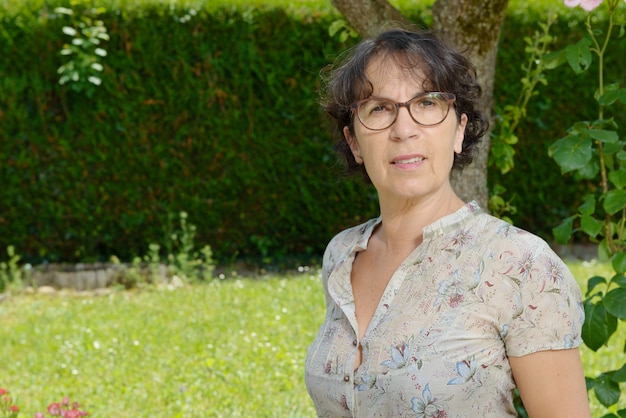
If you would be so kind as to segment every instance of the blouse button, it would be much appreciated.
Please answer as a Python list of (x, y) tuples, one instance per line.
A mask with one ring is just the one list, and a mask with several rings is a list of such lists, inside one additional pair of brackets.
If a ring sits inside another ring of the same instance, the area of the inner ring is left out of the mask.
[(358, 343), (358, 341), (357, 340), (353, 340), (352, 345), (356, 347)]
[(346, 382), (349, 382), (350, 380), (350, 376), (348, 375), (344, 375), (343, 379), (345, 383)]

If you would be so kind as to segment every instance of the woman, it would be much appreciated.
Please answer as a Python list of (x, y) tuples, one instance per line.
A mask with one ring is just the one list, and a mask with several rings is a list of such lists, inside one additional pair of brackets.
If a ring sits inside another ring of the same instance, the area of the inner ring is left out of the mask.
[(322, 273), (327, 307), (325, 321), (307, 353), (306, 384), (320, 417), (514, 417), (513, 390), (517, 387), (530, 417), (590, 417), (585, 384), (578, 348), (583, 315), (580, 292), (568, 269), (541, 239), (484, 213), (475, 202), (464, 203), (450, 186), (450, 171), (470, 163), (473, 149), (488, 127), (484, 117), (476, 107), (480, 92), (471, 63), (430, 33), (392, 30), (360, 43), (331, 74), (324, 108), (335, 120), (342, 140), (338, 147), (351, 171), (361, 171), (377, 190), (381, 216), (335, 235), (325, 251)]

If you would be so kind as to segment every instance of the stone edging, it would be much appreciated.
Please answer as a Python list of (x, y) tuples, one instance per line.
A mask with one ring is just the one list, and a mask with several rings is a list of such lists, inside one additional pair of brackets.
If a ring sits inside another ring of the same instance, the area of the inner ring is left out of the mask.
[[(73, 289), (79, 291), (84, 291), (109, 287), (129, 269), (130, 265), (111, 263), (100, 263), (86, 264), (82, 263), (74, 265), (62, 264), (49, 264), (32, 268), (24, 281), (34, 287), (48, 287), (58, 289)], [(567, 246), (555, 245), (551, 246), (563, 259), (590, 260), (597, 257), (597, 246), (589, 244), (576, 244)], [(168, 268), (164, 265), (159, 265), (159, 275), (161, 280), (166, 283), (168, 276)], [(149, 274), (148, 266), (141, 266), (141, 274)]]

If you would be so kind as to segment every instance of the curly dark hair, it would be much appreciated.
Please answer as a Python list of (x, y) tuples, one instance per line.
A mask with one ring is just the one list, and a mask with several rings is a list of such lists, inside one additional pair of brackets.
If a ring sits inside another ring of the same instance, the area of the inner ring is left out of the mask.
[(322, 93), (321, 106), (335, 121), (334, 133), (338, 140), (334, 148), (346, 163), (347, 173), (352, 174), (361, 173), (366, 181), (371, 183), (363, 165), (357, 163), (343, 134), (343, 128), (347, 125), (354, 136), (354, 116), (350, 107), (353, 102), (372, 96), (373, 86), (366, 76), (367, 65), (375, 58), (385, 60), (390, 59), (400, 68), (405, 69), (423, 81), (423, 86), (426, 91), (437, 91), (453, 93), (456, 97), (454, 108), (459, 122), (462, 114), (466, 114), (468, 119), (461, 153), (454, 155), (453, 169), (461, 169), (471, 163), (476, 146), (488, 128), (487, 117), (477, 108), (482, 90), (476, 79), (475, 67), (461, 54), (438, 38), (433, 32), (424, 30), (417, 32), (401, 29), (393, 29), (380, 33), (376, 38), (363, 40), (348, 52), (322, 76), (325, 82), (325, 88)]

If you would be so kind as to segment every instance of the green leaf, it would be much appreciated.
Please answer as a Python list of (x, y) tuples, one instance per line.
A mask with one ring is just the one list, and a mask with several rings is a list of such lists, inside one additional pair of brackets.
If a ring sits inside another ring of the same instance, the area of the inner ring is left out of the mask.
[(599, 164), (597, 160), (593, 159), (589, 163), (575, 171), (581, 179), (592, 179), (596, 177), (599, 172)]
[(616, 188), (622, 189), (626, 187), (626, 168), (622, 167), (618, 170), (612, 171), (607, 175), (609, 179)]
[(605, 406), (608, 407), (617, 403), (619, 400), (621, 393), (620, 389), (619, 384), (613, 381), (606, 375), (597, 378), (594, 387), (594, 391), (598, 400)]
[(566, 51), (567, 61), (576, 74), (579, 74), (587, 70), (592, 62), (592, 55), (590, 50), (591, 42), (588, 38), (584, 37), (577, 44), (569, 45), (567, 46)]
[(614, 131), (591, 129), (587, 131), (591, 137), (601, 142), (610, 143), (616, 143), (619, 139), (618, 133)]
[(614, 118), (610, 118), (608, 119), (598, 119), (592, 122), (591, 125), (592, 129), (596, 129), (613, 128), (612, 130), (617, 130), (618, 126)]
[(619, 99), (620, 95), (620, 91), (618, 90), (608, 90), (610, 91), (605, 91), (598, 99), (598, 103), (602, 106), (607, 106), (612, 104)]
[(501, 208), (505, 205), (505, 201), (504, 200), (501, 196), (497, 195), (494, 195), (490, 197), (489, 202), (489, 207), (497, 208)]
[(604, 262), (610, 260), (611, 256), (611, 250), (609, 246), (609, 244), (606, 238), (602, 240), (601, 241), (598, 246), (598, 260)]
[(586, 134), (589, 129), (590, 123), (589, 121), (577, 121), (568, 129), (568, 133), (571, 135), (576, 134)]
[(592, 215), (595, 211), (595, 205), (596, 203), (595, 196), (590, 194), (584, 197), (584, 201), (583, 202), (579, 207), (578, 209), (581, 215)]
[(576, 217), (574, 215), (563, 220), (561, 224), (554, 228), (553, 229), (553, 234), (556, 241), (560, 244), (566, 244), (569, 240), (570, 236), (572, 235), (573, 225), (573, 221)]
[(612, 290), (606, 294), (603, 300), (607, 312), (616, 317), (622, 319), (626, 319), (626, 289), (620, 287)]
[(612, 278), (611, 282), (614, 284), (618, 285), (619, 287), (626, 288), (626, 276), (625, 276), (622, 274), (617, 274)]
[(623, 366), (612, 375), (612, 380), (616, 382), (626, 382), (626, 362)]
[(626, 409), (622, 409), (616, 412), (618, 413), (618, 414), (620, 418), (626, 418)]
[(330, 25), (328, 29), (329, 36), (333, 37), (340, 30), (346, 27), (346, 21), (342, 19), (338, 19), (338, 20), (333, 21)]
[(626, 205), (626, 190), (620, 189), (609, 191), (605, 196), (603, 206), (606, 212), (612, 215), (622, 210)]
[(550, 70), (558, 67), (567, 62), (567, 54), (565, 49), (546, 54), (541, 59), (543, 63), (544, 68)]
[(588, 280), (587, 287), (587, 291), (586, 296), (590, 295), (594, 288), (599, 285), (602, 284), (606, 284), (607, 282), (605, 278), (600, 276), (594, 276), (589, 279)]
[(604, 306), (601, 301), (596, 304), (590, 301), (584, 302), (585, 320), (582, 329), (582, 337), (585, 343), (591, 350), (596, 351), (607, 342), (609, 338), (615, 331), (617, 327), (617, 319), (613, 316), (608, 314)]
[(623, 274), (626, 270), (626, 252), (619, 251), (621, 252), (617, 252), (612, 256), (611, 260), (612, 266), (615, 271), (620, 274)]
[(572, 134), (558, 140), (549, 147), (549, 154), (561, 167), (563, 173), (575, 170), (586, 166), (592, 158), (592, 141), (590, 137), (582, 135)]
[(591, 237), (595, 237), (599, 234), (603, 227), (603, 223), (589, 215), (583, 215), (581, 218), (581, 230)]
[(626, 88), (620, 88), (619, 83), (610, 83), (612, 84), (605, 85), (603, 93), (598, 99), (598, 103), (603, 106), (608, 106), (613, 104), (617, 100), (622, 101), (622, 98), (626, 97)]

